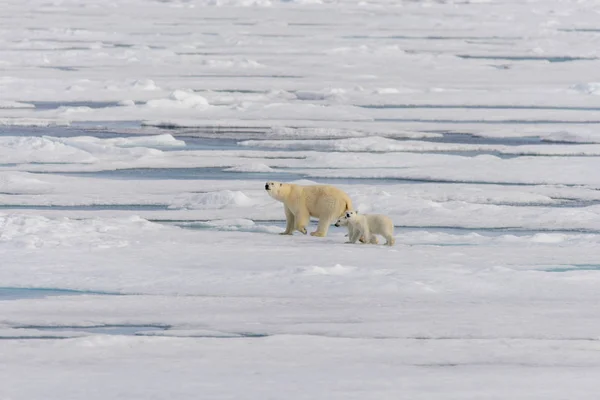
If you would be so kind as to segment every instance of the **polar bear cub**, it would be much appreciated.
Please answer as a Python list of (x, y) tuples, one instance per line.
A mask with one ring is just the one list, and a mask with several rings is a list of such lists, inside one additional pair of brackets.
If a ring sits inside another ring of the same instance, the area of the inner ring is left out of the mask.
[(283, 203), (286, 217), (286, 230), (281, 234), (292, 235), (295, 230), (305, 234), (307, 233), (306, 227), (311, 216), (319, 219), (317, 230), (311, 233), (312, 236), (322, 237), (326, 236), (330, 225), (347, 211), (352, 209), (352, 202), (349, 196), (343, 191), (333, 186), (327, 185), (301, 185), (271, 181), (265, 183), (265, 189), (272, 198)]
[(395, 242), (393, 235), (394, 226), (392, 220), (387, 216), (379, 214), (360, 214), (356, 211), (348, 211), (336, 221), (335, 226), (348, 226), (349, 240), (347, 243), (355, 243), (359, 238), (364, 237), (365, 241), (374, 244), (378, 243), (375, 235), (378, 234), (382, 236), (386, 239), (385, 245), (392, 246)]
[[(351, 224), (349, 224), (349, 220), (345, 217), (347, 215), (345, 214), (339, 218), (335, 223), (334, 226), (338, 227), (343, 226), (347, 226), (348, 232), (345, 236), (350, 238), (349, 240), (353, 237), (354, 233), (354, 226)], [(369, 243), (373, 244), (377, 244), (379, 243), (377, 238), (375, 235), (371, 235), (371, 237)], [(359, 241), (363, 243), (367, 243), (366, 242), (364, 235), (359, 236)]]

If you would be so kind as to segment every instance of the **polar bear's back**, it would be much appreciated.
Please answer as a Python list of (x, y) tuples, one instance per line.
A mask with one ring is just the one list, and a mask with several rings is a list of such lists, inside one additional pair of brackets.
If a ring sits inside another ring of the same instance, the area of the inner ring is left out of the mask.
[(380, 233), (388, 232), (392, 230), (394, 225), (392, 219), (386, 215), (380, 214), (363, 214), (363, 215), (367, 221), (369, 228), (373, 233), (377, 233), (382, 232)]
[(330, 185), (307, 185), (305, 186), (301, 186), (305, 201), (311, 215), (318, 217), (322, 215), (330, 215), (334, 218), (338, 217), (346, 211), (352, 209), (352, 201), (346, 193), (340, 189)]

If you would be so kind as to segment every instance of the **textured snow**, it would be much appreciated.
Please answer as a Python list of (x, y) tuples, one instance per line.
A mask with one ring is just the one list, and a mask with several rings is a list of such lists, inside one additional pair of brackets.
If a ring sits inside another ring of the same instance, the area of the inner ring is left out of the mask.
[[(441, 143), (404, 140), (400, 141), (388, 138), (378, 137), (370, 137), (366, 138), (355, 138), (332, 140), (251, 140), (240, 142), (240, 145), (267, 148), (297, 150), (310, 150), (344, 152), (476, 152), (493, 152), (506, 155), (560, 155), (571, 156), (600, 155), (600, 145), (557, 146), (537, 145), (521, 145), (517, 146), (497, 145), (471, 144)], [(551, 138), (555, 141), (565, 141), (570, 138), (566, 135), (556, 135)]]
[[(0, 377), (0, 399), (362, 399), (596, 399), (599, 388), (600, 222), (600, 100), (597, 2), (533, 1), (246, 0), (84, 1), (5, 0), (0, 13)], [(346, 229), (332, 226), (326, 238), (285, 234), (284, 206), (264, 193), (264, 182), (271, 180), (308, 184), (333, 184), (348, 192), (357, 211), (388, 214), (395, 223), (396, 246), (345, 244)]]

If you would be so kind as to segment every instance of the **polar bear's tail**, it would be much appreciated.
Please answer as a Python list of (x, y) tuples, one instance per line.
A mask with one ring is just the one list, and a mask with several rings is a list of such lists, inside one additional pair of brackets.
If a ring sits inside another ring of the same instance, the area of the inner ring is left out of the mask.
[(344, 211), (342, 212), (345, 213), (346, 211), (350, 211), (353, 210), (353, 207), (351, 199), (347, 196), (346, 197), (345, 201), (346, 203), (346, 207)]

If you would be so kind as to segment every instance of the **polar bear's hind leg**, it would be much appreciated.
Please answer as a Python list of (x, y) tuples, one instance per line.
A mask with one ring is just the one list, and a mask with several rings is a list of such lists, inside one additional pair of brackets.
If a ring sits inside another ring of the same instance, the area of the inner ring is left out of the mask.
[(324, 218), (320, 218), (318, 223), (317, 230), (313, 232), (311, 232), (311, 236), (324, 237), (326, 236), (328, 231), (329, 227), (333, 221), (332, 219), (327, 217), (322, 217)]
[(330, 225), (339, 218), (343, 216), (347, 205), (345, 198), (336, 198), (333, 196), (327, 196), (318, 200), (317, 208), (319, 209), (318, 216), (319, 220), (317, 230), (311, 233), (311, 236), (324, 237), (326, 236)]

